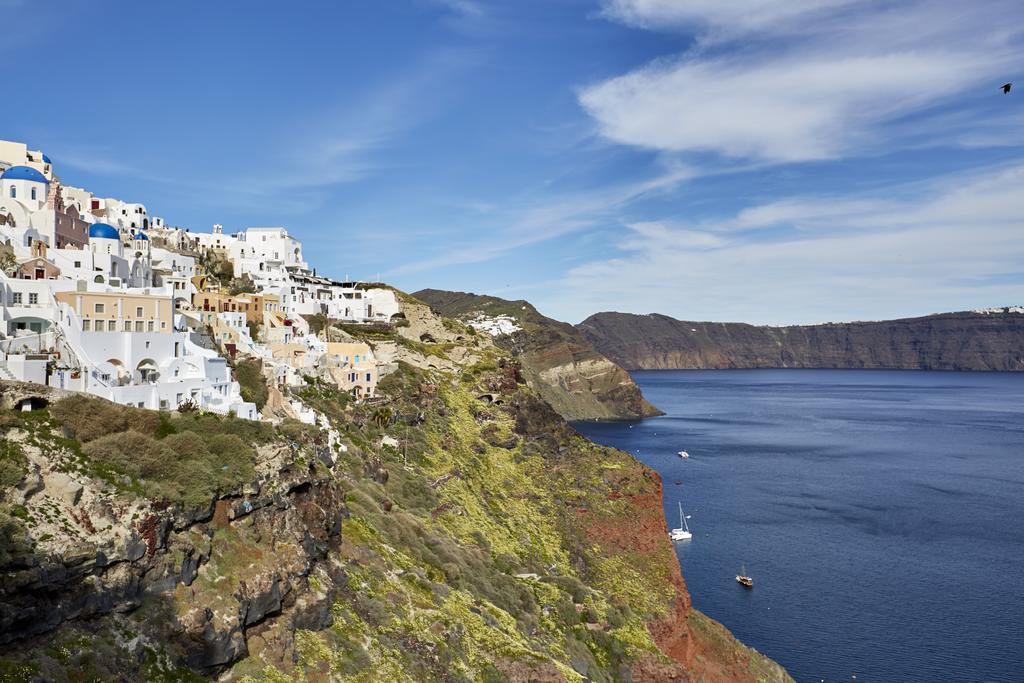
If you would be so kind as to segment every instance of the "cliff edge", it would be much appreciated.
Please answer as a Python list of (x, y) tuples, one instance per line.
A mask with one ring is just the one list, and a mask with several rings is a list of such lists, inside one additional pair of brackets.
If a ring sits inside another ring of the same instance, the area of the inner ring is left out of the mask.
[(756, 326), (749, 324), (681, 321), (661, 314), (639, 315), (609, 312), (592, 315), (576, 327), (597, 350), (627, 369), (822, 368), (926, 369), (937, 370), (1024, 371), (1024, 313), (1014, 307), (980, 312), (947, 313), (917, 318), (875, 322), (859, 322), (780, 327)]
[(425, 289), (413, 294), (441, 315), (467, 322), (486, 334), (489, 330), (498, 346), (514, 354), (521, 361), (528, 383), (566, 420), (609, 420), (636, 419), (662, 414), (646, 400), (638, 387), (627, 372), (596, 350), (590, 342), (571, 325), (544, 316), (525, 300), (510, 301), (496, 297), (460, 292)]

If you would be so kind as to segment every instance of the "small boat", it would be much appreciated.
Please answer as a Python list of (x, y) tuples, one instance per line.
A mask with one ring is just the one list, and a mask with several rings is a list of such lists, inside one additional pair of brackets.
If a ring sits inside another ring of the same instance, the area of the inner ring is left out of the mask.
[(752, 589), (753, 585), (753, 580), (750, 576), (746, 575), (745, 564), (740, 571), (742, 572), (735, 577), (737, 582), (746, 588)]
[(682, 527), (673, 529), (670, 532), (670, 538), (674, 541), (692, 540), (692, 534), (688, 528), (688, 525), (686, 521), (689, 517), (684, 515), (681, 505), (681, 501), (679, 503), (680, 523)]
[(677, 453), (679, 457), (684, 459), (688, 459), (690, 456), (687, 451), (683, 450), (682, 450)]

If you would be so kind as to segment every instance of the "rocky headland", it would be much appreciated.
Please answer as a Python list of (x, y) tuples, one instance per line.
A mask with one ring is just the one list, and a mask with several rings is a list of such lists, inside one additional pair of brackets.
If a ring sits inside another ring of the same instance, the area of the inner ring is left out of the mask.
[(543, 316), (529, 302), (461, 292), (426, 289), (413, 294), (441, 315), (458, 319), (494, 333), (497, 345), (513, 354), (522, 364), (524, 373), (530, 386), (567, 420), (607, 420), (634, 419), (662, 414), (645, 400), (639, 388), (627, 372), (596, 350), (586, 338), (571, 325)]

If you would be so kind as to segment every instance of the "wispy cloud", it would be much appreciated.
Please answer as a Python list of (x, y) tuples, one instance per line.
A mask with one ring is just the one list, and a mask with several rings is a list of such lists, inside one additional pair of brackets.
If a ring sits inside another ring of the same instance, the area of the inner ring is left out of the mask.
[(784, 2), (773, 0), (732, 0), (728, 2), (717, 0), (690, 0), (683, 2), (676, 0), (604, 0), (603, 9), (604, 16), (630, 25), (648, 29), (686, 29), (696, 27), (730, 33), (776, 30), (783, 28), (791, 29), (802, 21), (828, 10), (853, 4), (854, 0), (791, 0)]
[[(596, 310), (623, 310), (641, 313), (659, 311), (685, 319), (783, 323), (893, 317), (1016, 302), (1024, 293), (1024, 192), (1024, 165), (945, 177), (922, 190), (914, 185), (912, 197), (896, 200), (886, 196), (854, 199), (814, 196), (794, 197), (743, 210), (715, 224), (648, 222), (629, 225), (630, 234), (617, 245), (618, 255), (574, 268), (537, 302), (566, 319), (578, 319)], [(741, 230), (772, 229), (753, 240)], [(923, 302), (944, 302), (923, 310)]]
[(484, 12), (482, 4), (475, 0), (431, 0), (432, 3), (445, 8), (459, 15), (474, 18), (483, 16)]
[[(675, 152), (712, 152), (728, 157), (784, 162), (835, 158), (894, 143), (885, 126), (948, 102), (956, 95), (980, 88), (979, 96), (996, 97), (995, 82), (1024, 56), (1024, 40), (993, 17), (1022, 17), (1019, 5), (997, 0), (984, 12), (966, 12), (962, 4), (951, 0), (918, 0), (896, 6), (872, 2), (853, 3), (846, 0), (808, 0), (791, 4), (757, 0), (725, 3), (706, 1), (678, 3), (667, 0), (616, 0), (606, 3), (606, 15), (648, 28), (681, 26), (719, 32), (717, 49), (702, 50), (660, 60), (581, 90), (579, 99), (605, 138), (624, 144)], [(973, 132), (983, 134), (985, 121), (977, 121)]]
[(136, 175), (141, 174), (141, 170), (129, 164), (104, 147), (72, 144), (61, 147), (55, 161), (60, 168), (66, 166), (73, 169), (111, 176)]
[(552, 195), (533, 201), (529, 206), (506, 206), (500, 212), (504, 219), (492, 219), (493, 224), (478, 231), (483, 237), (469, 241), (462, 248), (448, 249), (437, 255), (404, 264), (387, 272), (388, 277), (399, 276), (452, 266), (489, 261), (511, 251), (550, 240), (594, 226), (599, 222), (611, 220), (615, 212), (641, 198), (671, 190), (694, 175), (690, 168), (673, 166), (649, 179), (606, 187), (583, 193)]

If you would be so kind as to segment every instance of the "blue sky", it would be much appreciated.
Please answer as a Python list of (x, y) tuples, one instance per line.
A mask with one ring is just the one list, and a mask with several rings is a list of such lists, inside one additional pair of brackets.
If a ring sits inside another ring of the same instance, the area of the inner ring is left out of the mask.
[[(0, 138), (22, 140), (50, 155), (63, 182), (147, 206), (170, 223), (201, 230), (283, 224), (303, 241), (313, 266), (336, 277), (383, 278), (409, 291), (429, 286), (529, 299), (548, 315), (575, 322), (598, 310), (661, 312), (685, 319), (786, 323), (885, 318), (1024, 302), (1024, 6), (1018, 1), (872, 0), (401, 0), (323, 3), (72, 3), (0, 0), (6, 54)], [(1015, 79), (1019, 89), (1004, 97), (997, 87)]]

